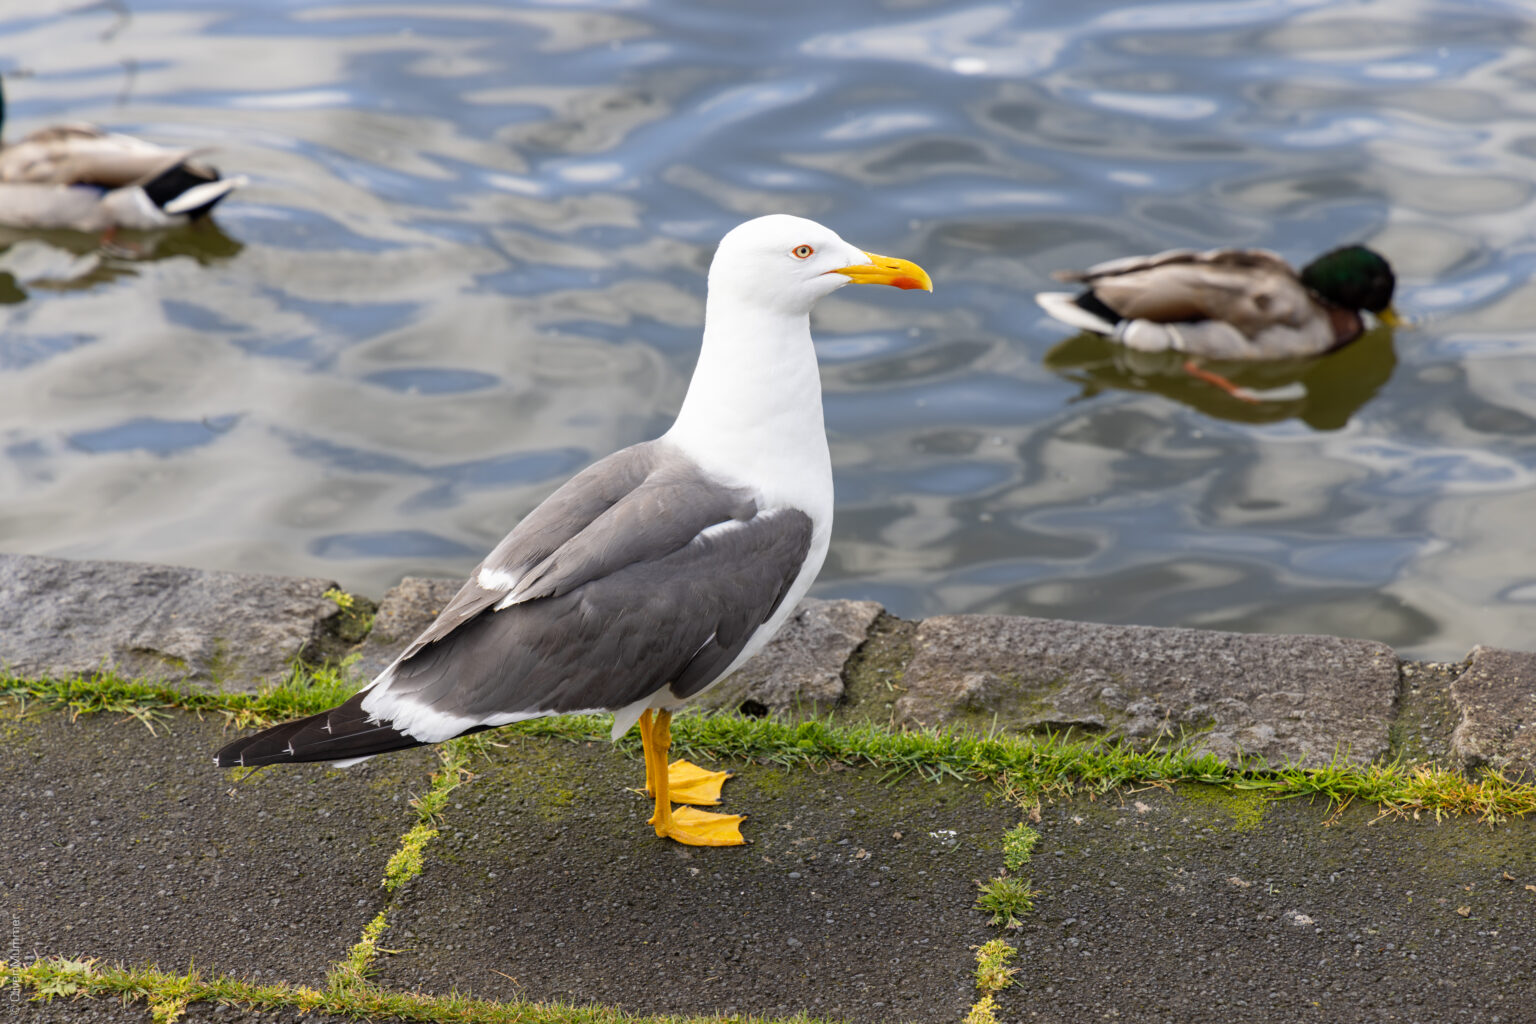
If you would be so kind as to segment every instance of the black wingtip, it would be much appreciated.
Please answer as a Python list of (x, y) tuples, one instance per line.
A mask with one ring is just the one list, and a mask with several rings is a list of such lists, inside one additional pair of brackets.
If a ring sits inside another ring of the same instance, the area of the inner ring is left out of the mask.
[(227, 744), (215, 756), (215, 765), (222, 768), (262, 766), (276, 764), (348, 760), (420, 746), (423, 742), (382, 723), (371, 722), (361, 707), (364, 694), (359, 693), (341, 705), (326, 712), (273, 726), (255, 734)]
[(1093, 315), (1101, 318), (1109, 324), (1117, 324), (1124, 319), (1121, 315), (1101, 300), (1092, 289), (1085, 291), (1073, 300), (1076, 305)]

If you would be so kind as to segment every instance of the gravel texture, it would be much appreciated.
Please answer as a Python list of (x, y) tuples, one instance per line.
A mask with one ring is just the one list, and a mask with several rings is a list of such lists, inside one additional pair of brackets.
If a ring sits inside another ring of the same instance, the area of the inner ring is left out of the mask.
[[(0, 994), (0, 1021), (22, 1024), (152, 1024), (152, 1014), (146, 1001), (124, 1003), (115, 997), (59, 998), (43, 1003), (27, 1001), (8, 1003), (6, 995)], [(356, 1024), (356, 1018), (335, 1016), (314, 1012), (304, 1013), (292, 1008), (260, 1009), (205, 1003), (192, 1003), (178, 1019), (178, 1024)]]
[(152, 1016), (147, 1004), (142, 1001), (126, 1004), (115, 998), (58, 997), (44, 1002), (35, 1002), (26, 993), (13, 1000), (9, 989), (0, 993), (0, 1021), (17, 1024), (152, 1024)]
[(1357, 804), (1335, 814), (1322, 802), (1266, 802), (1229, 791), (1180, 786), (1174, 794), (1153, 790), (1095, 802), (1077, 801), (1047, 807), (1029, 872), (1041, 892), (1036, 911), (1009, 940), (1020, 947), (1018, 986), (1001, 995), (1005, 1021), (1111, 1020), (1140, 1024), (1221, 1024), (1427, 1022), (1528, 1024), (1536, 1012), (1536, 820), (1493, 826), (1470, 821), (1377, 819), (1377, 810)]
[[(1001, 836), (1023, 813), (983, 786), (879, 781), (869, 772), (735, 764), (723, 811), (747, 813), (748, 847), (698, 851), (655, 839), (637, 761), (603, 742), (579, 745), (504, 736), (443, 813), (423, 874), (398, 894), (377, 981), (387, 987), (616, 1005), (635, 1012), (807, 1013), (859, 1021), (958, 1021), (975, 998), (972, 948), (994, 933), (973, 906), (976, 882), (1001, 867)], [(1536, 1020), (1536, 823), (1377, 819), (1373, 808), (1264, 801), (1250, 793), (1183, 786), (1045, 806), (1031, 876), (1039, 909), (1006, 937), (1020, 947), (1018, 986), (1000, 996), (1003, 1021), (1342, 1022), (1431, 1021), (1524, 1024)], [(430, 751), (404, 751), (346, 771), (310, 765), (266, 770), (237, 784), (210, 759), (229, 734), (219, 721), (171, 713), (150, 729), (130, 716), (70, 716), (4, 705), (0, 779), (11, 821), (0, 834), (0, 886), (23, 957), (60, 954), (316, 985), (386, 901), (378, 880), (438, 762)], [(807, 601), (788, 630), (721, 692), (721, 703), (760, 714), (832, 709), (835, 716), (888, 693), (900, 721), (1021, 730), (1073, 728), (1143, 742), (1162, 737), (1279, 762), (1428, 756), (1529, 775), (1536, 757), (1536, 655), (1479, 647), (1466, 665), (1404, 665), (1383, 645), (1324, 637), (1259, 636), (965, 615), (900, 624), (869, 603)], [(0, 663), (39, 676), (102, 668), (231, 686), (271, 678), (331, 627), (328, 582), (0, 555)], [(407, 580), (385, 597), (362, 664), (381, 668), (450, 597), (458, 581)], [(11, 1004), (0, 990), (0, 1021), (147, 1021), (147, 1010), (108, 999)], [(298, 1015), (194, 1004), (186, 1021), (286, 1024)]]

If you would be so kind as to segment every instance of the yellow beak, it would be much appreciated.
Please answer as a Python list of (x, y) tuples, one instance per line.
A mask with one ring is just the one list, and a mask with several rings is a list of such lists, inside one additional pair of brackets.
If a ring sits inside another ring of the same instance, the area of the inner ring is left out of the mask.
[(1384, 325), (1395, 328), (1405, 326), (1409, 323), (1399, 314), (1392, 307), (1388, 307), (1375, 314), (1378, 320)]
[(848, 276), (854, 283), (869, 283), (889, 285), (902, 289), (921, 289), (932, 293), (933, 287), (929, 276), (921, 267), (909, 261), (865, 252), (870, 263), (848, 266), (831, 272)]

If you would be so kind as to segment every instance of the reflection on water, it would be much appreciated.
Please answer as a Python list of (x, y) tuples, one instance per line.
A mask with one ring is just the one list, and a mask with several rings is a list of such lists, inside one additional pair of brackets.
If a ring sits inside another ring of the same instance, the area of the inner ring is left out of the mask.
[[(30, 290), (83, 290), (136, 273), (136, 264), (185, 256), (206, 267), (236, 256), (244, 246), (224, 232), (212, 219), (205, 219), (187, 226), (159, 233), (135, 233), (131, 240), (104, 244), (93, 235), (67, 231), (22, 231), (0, 226), (0, 303), (18, 303), (27, 299)], [(0, 338), (0, 366), (5, 364), (5, 338)]]
[(1139, 352), (1086, 332), (1058, 344), (1045, 354), (1044, 365), (1081, 387), (1080, 400), (1090, 399), (1109, 388), (1158, 394), (1210, 416), (1241, 423), (1273, 423), (1289, 419), (1298, 420), (1317, 430), (1338, 430), (1387, 383), (1397, 363), (1392, 328), (1382, 326), (1368, 332), (1353, 343), (1322, 357), (1266, 362), (1205, 360), (1199, 365), (1243, 389), (1240, 397), (1186, 372), (1187, 357), (1177, 352)]
[[(130, 15), (57, 3), (0, 12), (0, 70), (30, 69), (8, 89), (13, 133), (55, 120), (92, 120), (164, 143), (210, 148), (220, 168), (252, 178), (206, 225), (103, 250), (89, 237), (0, 237), (0, 549), (324, 575), (375, 595), (404, 573), (460, 574), (548, 491), (590, 459), (663, 430), (679, 403), (696, 352), (706, 263), (718, 237), (745, 217), (778, 210), (821, 218), (858, 245), (919, 260), (938, 286), (921, 304), (844, 291), (816, 311), (838, 488), (836, 539), (818, 593), (881, 599), (902, 616), (978, 610), (1258, 630), (1311, 630), (1381, 638), (1417, 655), (1458, 657), (1475, 641), (1528, 646), (1536, 568), (1524, 555), (1536, 445), (1535, 177), (1536, 27), (1521, 4), (1287, 0), (1064, 4), (905, 0), (743, 5), (647, 0), (516, 5), (228, 5), (187, 0), (134, 0)], [(1053, 268), (1175, 247), (1262, 246), (1299, 260), (1351, 240), (1377, 247), (1400, 272), (1399, 308), (1421, 322), (1302, 365), (1232, 369), (1254, 404), (1064, 332), (1033, 304)]]

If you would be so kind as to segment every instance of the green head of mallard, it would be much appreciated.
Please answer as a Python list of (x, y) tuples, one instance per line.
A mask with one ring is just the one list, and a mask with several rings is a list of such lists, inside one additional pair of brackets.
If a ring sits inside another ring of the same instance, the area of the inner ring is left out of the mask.
[(1402, 321), (1390, 306), (1395, 287), (1395, 276), (1386, 259), (1365, 246), (1351, 245), (1327, 252), (1304, 267), (1299, 274), (1303, 284), (1330, 304), (1344, 309), (1369, 311), (1376, 314), (1385, 324), (1394, 325)]

